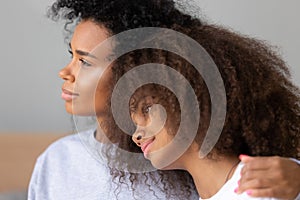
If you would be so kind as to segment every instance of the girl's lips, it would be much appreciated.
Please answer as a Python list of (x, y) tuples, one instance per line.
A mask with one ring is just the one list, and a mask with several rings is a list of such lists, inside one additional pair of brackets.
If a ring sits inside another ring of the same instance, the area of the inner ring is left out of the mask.
[(79, 96), (79, 94), (73, 93), (68, 90), (64, 89), (62, 89), (62, 94), (61, 95), (62, 99), (64, 99), (66, 101), (70, 101)]
[(151, 139), (145, 142), (141, 145), (141, 149), (144, 153), (144, 155), (147, 155), (149, 151), (150, 147), (154, 140), (154, 138)]

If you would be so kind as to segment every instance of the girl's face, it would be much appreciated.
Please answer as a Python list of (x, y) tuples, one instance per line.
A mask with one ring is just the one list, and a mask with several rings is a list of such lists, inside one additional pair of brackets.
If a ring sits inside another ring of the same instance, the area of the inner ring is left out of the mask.
[(59, 72), (59, 75), (64, 81), (62, 88), (62, 97), (65, 101), (65, 107), (67, 112), (71, 114), (87, 116), (95, 115), (100, 116), (105, 113), (109, 99), (111, 93), (109, 89), (111, 85), (112, 71), (110, 66), (105, 69), (108, 64), (108, 58), (111, 53), (111, 49), (100, 50), (95, 48), (108, 37), (107, 29), (87, 20), (79, 23), (75, 29), (70, 45), (70, 52), (72, 56), (70, 63)]
[[(167, 165), (162, 166), (163, 161), (165, 157), (168, 153), (163, 151), (166, 146), (174, 139), (174, 135), (168, 127), (171, 123), (167, 122), (167, 113), (163, 106), (158, 104), (158, 98), (153, 95), (150, 95), (154, 92), (146, 87), (136, 93), (132, 99), (130, 106), (131, 117), (137, 128), (132, 137), (133, 141), (140, 147), (144, 154), (144, 157), (150, 160), (153, 166), (160, 169), (177, 169), (181, 168), (183, 156), (178, 159), (174, 162)], [(168, 122), (173, 120), (168, 119)]]

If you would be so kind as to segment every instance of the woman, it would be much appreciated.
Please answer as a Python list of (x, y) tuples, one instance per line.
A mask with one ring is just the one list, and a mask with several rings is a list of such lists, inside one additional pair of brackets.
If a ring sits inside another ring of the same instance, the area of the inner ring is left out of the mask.
[[(131, 137), (123, 133), (115, 124), (110, 111), (110, 98), (113, 86), (124, 71), (120, 62), (116, 61), (105, 70), (93, 66), (110, 64), (110, 50), (103, 52), (99, 55), (102, 59), (96, 59), (92, 52), (97, 45), (110, 36), (133, 28), (150, 26), (171, 27), (181, 18), (181, 26), (189, 21), (202, 24), (200, 21), (182, 13), (175, 8), (173, 1), (82, 1), (59, 0), (51, 6), (50, 16), (56, 19), (61, 17), (66, 20), (66, 31), (74, 31), (67, 26), (77, 24), (70, 44), (70, 51), (72, 55), (72, 61), (60, 72), (60, 76), (64, 81), (62, 97), (65, 101), (66, 111), (74, 115), (87, 116), (96, 114), (99, 125), (96, 132), (90, 130), (82, 133), (83, 137), (75, 135), (64, 138), (51, 145), (38, 159), (32, 177), (29, 190), (29, 199), (115, 199), (115, 193), (119, 199), (137, 199), (144, 198), (147, 193), (147, 199), (179, 199), (191, 193), (189, 199), (196, 198), (193, 183), (189, 186), (179, 186), (175, 184), (165, 185), (158, 181), (167, 179), (192, 181), (187, 173), (174, 171), (167, 172), (157, 171), (140, 174), (131, 173), (119, 171), (96, 159), (97, 153), (87, 148), (82, 141), (86, 139), (100, 146), (107, 142), (101, 131), (103, 130), (111, 141), (118, 144), (122, 149), (129, 149), (139, 153), (139, 148), (131, 141)], [(280, 163), (286, 163), (285, 167), (274, 170), (270, 168), (262, 170), (267, 174), (287, 171), (297, 172), (298, 168), (294, 169), (295, 163), (281, 157)], [(274, 177), (273, 181), (279, 181), (288, 183), (278, 191), (284, 192), (291, 184), (297, 193), (297, 182), (286, 175), (280, 178)], [(104, 148), (105, 155), (110, 159), (111, 153)], [(275, 184), (271, 183), (264, 187), (272, 188)], [(97, 92), (95, 96), (96, 105), (94, 105), (94, 93), (95, 87)], [(167, 195), (162, 188), (170, 189)], [(290, 197), (290, 194), (282, 194), (283, 197)], [(256, 184), (253, 188), (260, 188), (260, 184)], [(98, 85), (99, 75), (103, 77)], [(121, 181), (125, 184), (117, 187)], [(148, 180), (145, 185), (142, 180)], [(113, 181), (117, 184), (111, 185)]]

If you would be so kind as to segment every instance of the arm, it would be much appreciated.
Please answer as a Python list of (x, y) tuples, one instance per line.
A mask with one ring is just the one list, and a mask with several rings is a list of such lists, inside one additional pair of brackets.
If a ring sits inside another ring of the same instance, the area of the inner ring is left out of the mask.
[(30, 179), (30, 181), (28, 189), (28, 200), (33, 200), (38, 199), (37, 195), (39, 191), (39, 182), (38, 184), (40, 177), (40, 170), (41, 166), (38, 158), (37, 161), (34, 167), (34, 169)]
[(300, 165), (296, 162), (300, 162), (291, 159), (274, 156), (272, 157), (253, 157), (242, 155), (241, 154), (240, 159), (245, 165), (241, 172), (241, 178), (239, 182), (239, 187), (237, 193), (242, 193), (246, 191), (250, 191), (252, 197), (272, 197), (290, 199), (295, 199), (300, 192)]

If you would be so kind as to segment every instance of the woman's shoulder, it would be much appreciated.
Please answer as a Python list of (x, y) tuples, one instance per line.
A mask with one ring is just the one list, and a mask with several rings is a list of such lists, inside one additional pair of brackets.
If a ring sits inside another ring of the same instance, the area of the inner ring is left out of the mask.
[(57, 140), (48, 146), (44, 152), (39, 156), (38, 160), (43, 160), (49, 158), (47, 157), (51, 157), (51, 160), (68, 158), (73, 156), (73, 155), (77, 157), (81, 155), (84, 151), (85, 153), (85, 148), (80, 135), (85, 135), (89, 136), (93, 134), (93, 130), (88, 130), (78, 133), (74, 133), (70, 135), (65, 136)]

